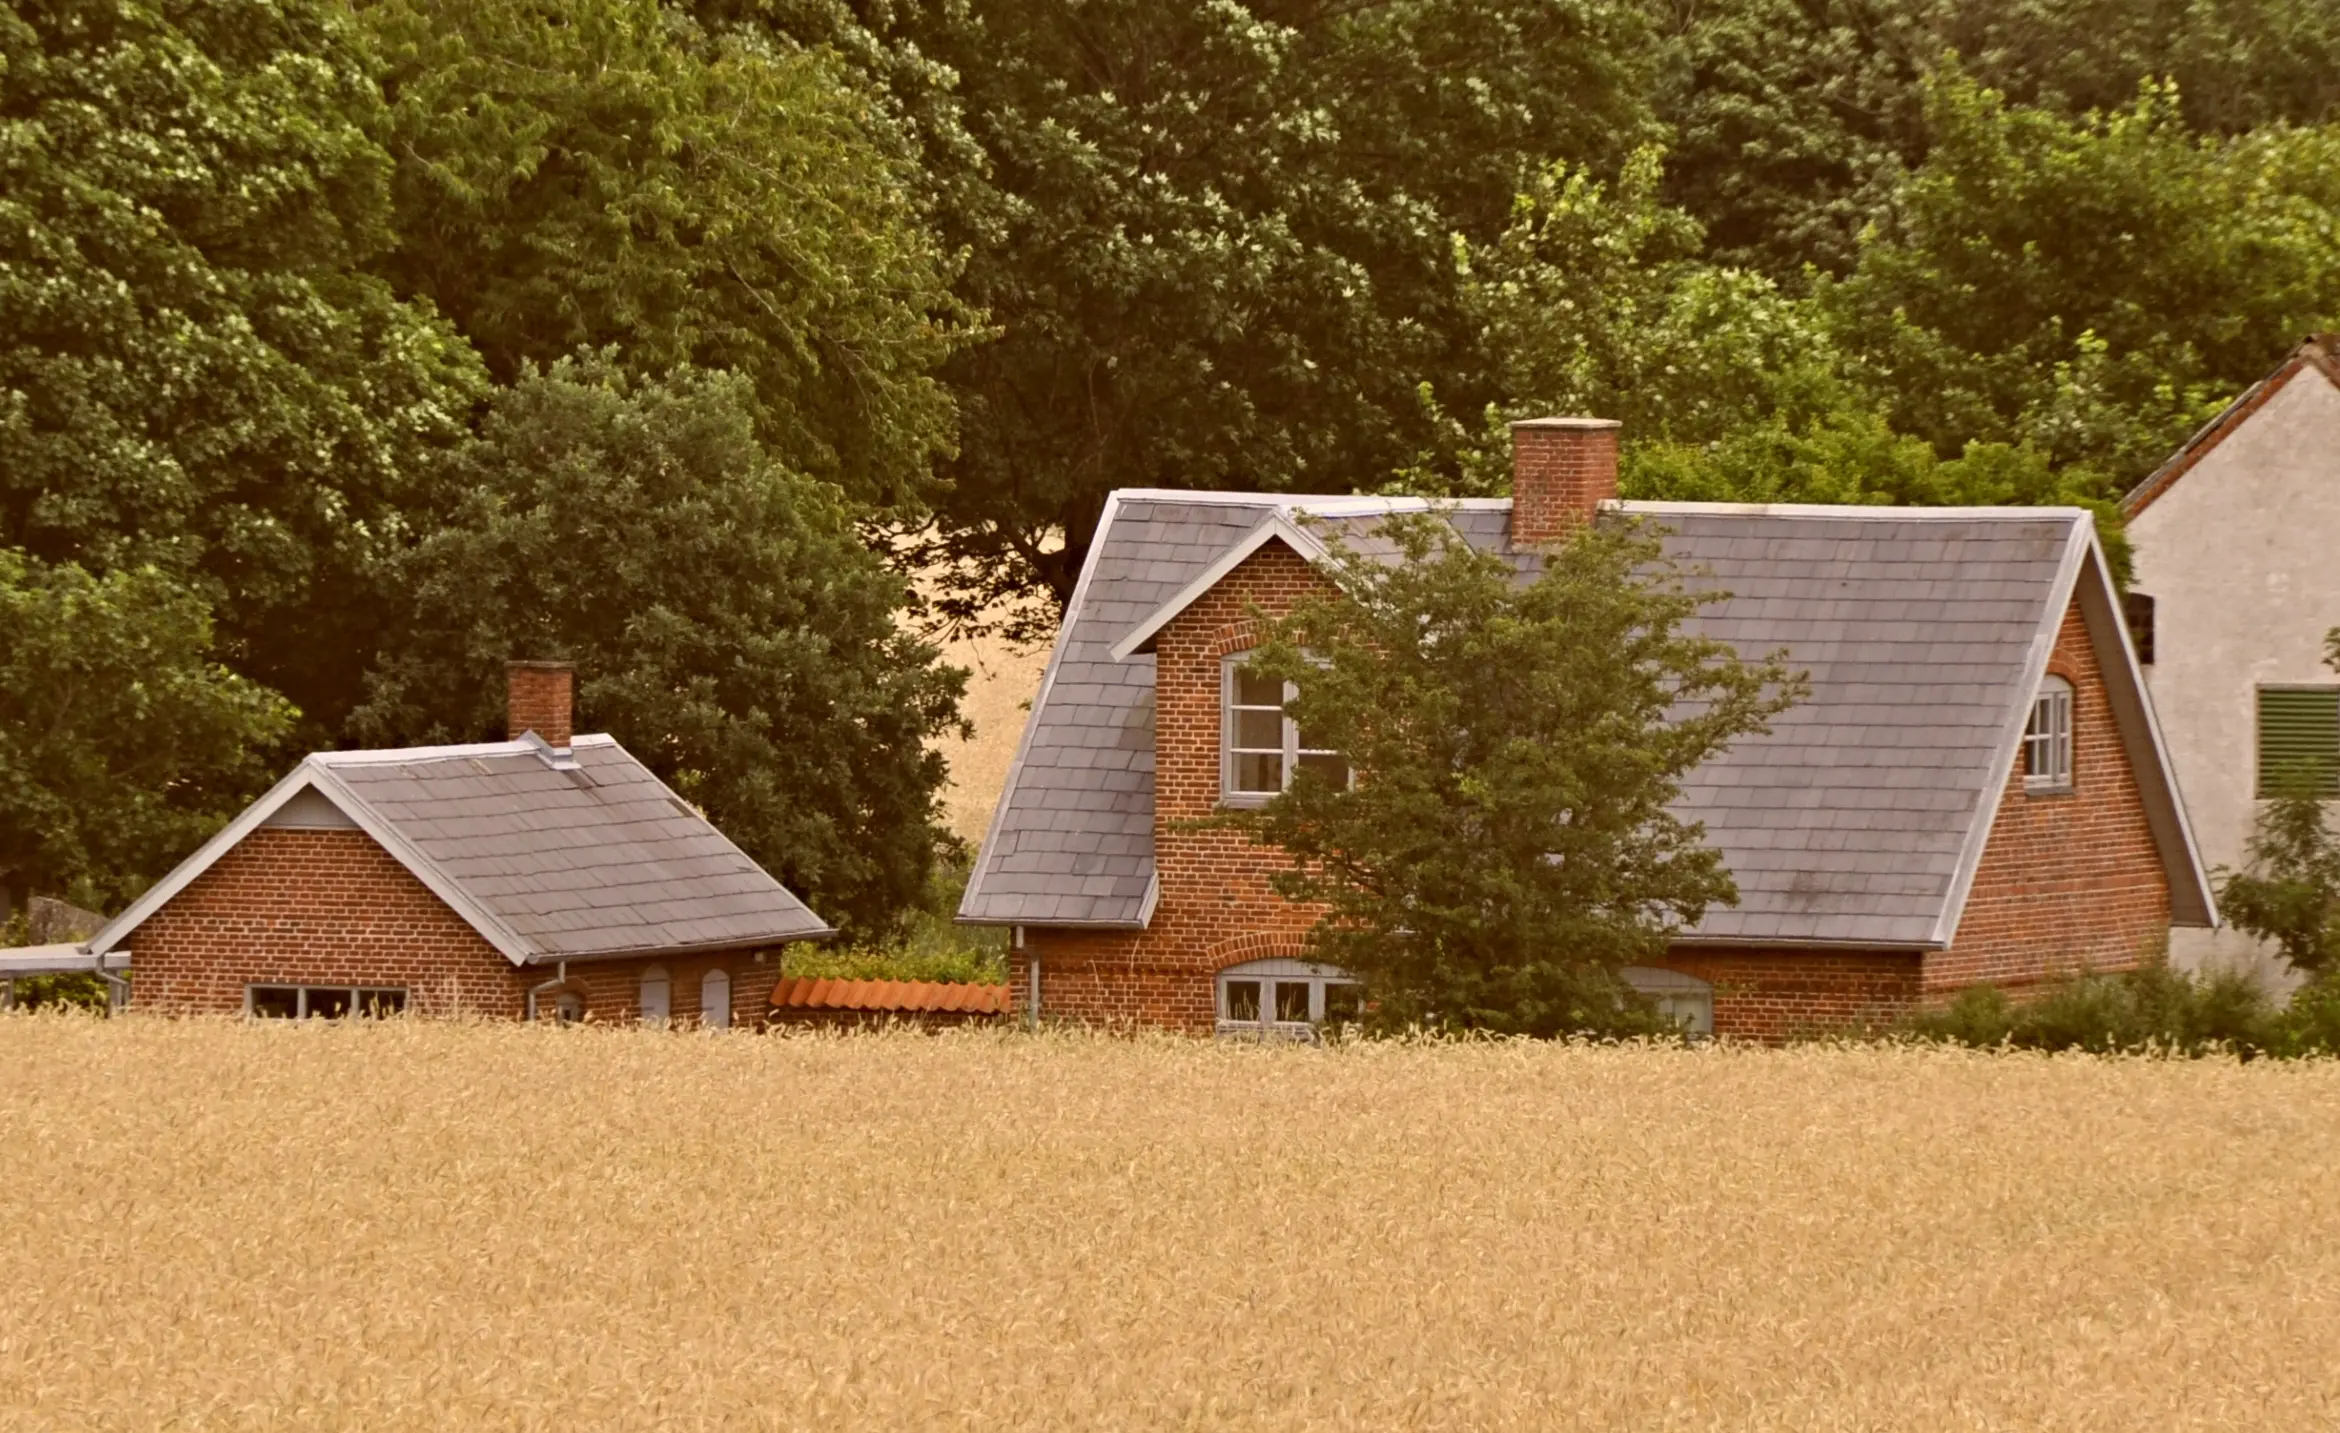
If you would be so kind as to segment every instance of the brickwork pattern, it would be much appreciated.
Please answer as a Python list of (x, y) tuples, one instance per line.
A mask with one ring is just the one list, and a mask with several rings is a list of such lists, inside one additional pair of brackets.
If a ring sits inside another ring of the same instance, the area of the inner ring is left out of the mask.
[[(1327, 587), (1326, 578), (1281, 543), (1270, 543), (1237, 566), (1213, 589), (1168, 624), (1156, 639), (1154, 847), (1160, 894), (1153, 922), (1144, 932), (1103, 932), (1032, 928), (1026, 944), (1042, 961), (1042, 1017), (1209, 1033), (1215, 1024), (1215, 971), (1259, 955), (1259, 937), (1277, 937), (1295, 951), (1320, 912), (1282, 900), (1267, 883), (1288, 859), (1233, 832), (1192, 830), (1188, 823), (1218, 811), (1221, 780), (1219, 735), (1224, 657), (1249, 649), (1258, 640), (1249, 611), (1285, 612), (1306, 593)], [(1020, 959), (1012, 977), (1020, 1003), (1027, 999), (1028, 986)]]
[(1531, 422), (1513, 426), (1514, 457), (1512, 541), (1524, 547), (1560, 540), (1592, 518), (1601, 503), (1618, 497), (1618, 428), (1569, 428), (1541, 426)]
[(432, 1015), (517, 1016), (521, 1011), (511, 963), (363, 831), (260, 829), (252, 832), (131, 933), (134, 1009), (169, 1014), (241, 1012), (248, 983), (405, 987), (411, 1011)]
[(1742, 1039), (1779, 1041), (1800, 1036), (1889, 1024), (1915, 1007), (1921, 991), (1921, 958), (1918, 953), (1769, 950), (1676, 946), (1659, 965), (1708, 982), (1713, 988), (1715, 1033)]
[(508, 665), (507, 736), (513, 740), (532, 729), (552, 747), (567, 747), (572, 741), (574, 669), (567, 663), (515, 662)]
[(2011, 774), (1952, 947), (1925, 961), (1924, 988), (1929, 997), (1984, 982), (2016, 989), (2084, 967), (2100, 972), (2132, 969), (2166, 940), (2170, 916), (2170, 890), (2133, 768), (2111, 709), (2101, 668), (2076, 600), (2061, 623), (2048, 668), (2073, 688), (2073, 790), (2068, 794), (2028, 795), (2019, 760)]
[[(339, 985), (406, 989), (411, 1013), (518, 1018), (525, 1014), (527, 991), (557, 975), (554, 967), (516, 967), (362, 830), (255, 830), (132, 933), (134, 1009), (168, 1015), (241, 1013), (248, 984)], [(638, 1020), (641, 974), (655, 964), (670, 974), (670, 1014), (685, 1021), (699, 1016), (703, 976), (720, 967), (730, 976), (733, 1026), (747, 1028), (763, 1020), (780, 966), (776, 954), (729, 952), (676, 958), (652, 957), (570, 964), (567, 984), (540, 993), (540, 1012), (549, 1018), (559, 990), (580, 994), (587, 1019), (606, 1022)]]

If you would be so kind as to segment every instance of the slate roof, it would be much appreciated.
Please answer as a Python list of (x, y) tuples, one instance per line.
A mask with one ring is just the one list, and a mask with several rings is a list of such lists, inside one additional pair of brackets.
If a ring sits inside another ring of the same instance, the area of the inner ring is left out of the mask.
[(834, 934), (824, 922), (608, 735), (579, 735), (565, 757), (531, 735), (516, 741), (463, 746), (316, 753), (94, 939), (91, 949), (109, 949), (252, 829), (313, 806), (315, 792), (371, 835), (511, 959), (526, 964), (666, 951), (746, 948)]
[[(2087, 514), (2077, 509), (1808, 508), (1626, 503), (1618, 509), (1662, 525), (1669, 554), (1705, 574), (1693, 583), (1732, 594), (1704, 611), (1695, 626), (1754, 657), (1780, 647), (1812, 678), (1809, 699), (1689, 776), (1678, 812), (1703, 824), (1740, 884), (1741, 904), (1711, 911), (1689, 941), (1938, 948), (1951, 936), (2035, 689), (2084, 561), (2102, 564)], [(1132, 491), (1114, 496), (1072, 603), (959, 918), (972, 923), (1142, 928), (1153, 916), (1153, 661), (1128, 640), (1278, 510), (1332, 520), (1353, 536), (1389, 508), (1386, 500)], [(2181, 914), (2210, 906), (2172, 787), (2162, 823)], [(1476, 546), (1508, 553), (1508, 501), (1461, 504), (1449, 518)], [(2149, 762), (2159, 774), (2158, 741), (2138, 686), (2137, 705)]]

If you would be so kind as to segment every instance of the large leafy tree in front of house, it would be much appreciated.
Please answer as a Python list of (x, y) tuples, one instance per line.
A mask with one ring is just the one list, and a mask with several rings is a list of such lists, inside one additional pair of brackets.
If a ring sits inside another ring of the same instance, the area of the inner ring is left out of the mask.
[(1312, 956), (1352, 970), (1369, 984), (1377, 1022), (1546, 1036), (1634, 1027), (1643, 1022), (1615, 976), (1618, 968), (1661, 955), (1671, 934), (1737, 894), (1720, 857), (1672, 807), (1685, 774), (1799, 699), (1806, 684), (1777, 654), (1751, 659), (1683, 627), (1714, 594), (1691, 591), (1651, 533), (1627, 525), (1591, 527), (1548, 553), (1540, 576), (1524, 581), (1507, 556), (1474, 550), (1433, 512), (1388, 518), (1367, 549), (1336, 549), (1332, 589), (1265, 623), (1252, 668), (1297, 690), (1287, 707), (1311, 742), (1345, 752), (1354, 782), (1308, 768), (1264, 808), (1212, 817), (1296, 858), (1274, 881), (1281, 895), (1327, 908), (1311, 937)]
[(883, 504), (926, 499), (930, 463), (952, 445), (952, 400), (933, 370), (972, 333), (950, 291), (953, 263), (917, 211), (915, 161), (894, 145), (879, 104), (831, 54), (777, 45), (748, 31), (711, 36), (675, 7), (643, 0), (369, 0), (359, 11), (383, 55), (398, 241), (376, 266), (407, 293), (426, 297), (476, 345), (500, 382), (584, 348), (609, 349), (635, 374), (656, 377), (678, 363), (731, 370), (749, 378), (763, 445), (790, 469), (840, 485), (856, 500)]
[(448, 326), (361, 269), (391, 243), (390, 160), (369, 133), (382, 119), (382, 96), (345, 8), (334, 0), (37, 0), (0, 7), (0, 545), (99, 571), (159, 570), (186, 584), (215, 612), (221, 657), (238, 672), (284, 693), (327, 731), (355, 699), (378, 615), (370, 575), (432, 451), (460, 437), (482, 382), (475, 355)]
[(965, 677), (900, 621), (911, 599), (904, 581), (858, 538), (853, 507), (835, 487), (787, 469), (757, 441), (755, 391), (747, 377), (683, 370), (651, 382), (601, 360), (564, 361), (500, 394), (478, 440), (457, 454), (443, 480), (454, 504), (392, 569), (407, 609), (352, 726), (382, 745), (501, 737), (506, 659), (560, 657), (577, 661), (579, 730), (608, 730), (825, 918), (878, 932), (922, 898), (944, 835), (936, 801), (947, 773), (929, 738), (961, 729), (956, 707)]
[(95, 573), (74, 564), (44, 564), (20, 551), (0, 547), (0, 891), (62, 893), (82, 904), (108, 910), (133, 897), (233, 815), (273, 774), (257, 754), (283, 736), (294, 714), (275, 694), (226, 670), (215, 658), (210, 612), (199, 594), (155, 567)]

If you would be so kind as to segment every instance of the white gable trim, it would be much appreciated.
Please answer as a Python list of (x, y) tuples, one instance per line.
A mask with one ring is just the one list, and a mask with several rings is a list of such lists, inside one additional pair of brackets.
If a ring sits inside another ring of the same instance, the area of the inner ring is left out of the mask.
[(1116, 662), (1149, 649), (1153, 639), (1170, 621), (1201, 598), (1244, 561), (1271, 541), (1281, 541), (1312, 565), (1325, 563), (1331, 554), (1323, 542), (1297, 525), (1285, 511), (1276, 510), (1217, 558), (1194, 579), (1108, 650)]
[(144, 922), (207, 871), (289, 801), (304, 791), (316, 790), (352, 818), (360, 828), (514, 964), (525, 964), (531, 951), (525, 941), (472, 900), (331, 773), (332, 757), (346, 754), (316, 754), (309, 757), (95, 935), (84, 948), (96, 956), (116, 949)]
[[(2173, 918), (2190, 887), (2210, 927), (2219, 924), (2214, 898), (2134, 648), (2121, 615), (2108, 561), (2090, 520), (2077, 523), (2026, 662), (2024, 678), (2004, 724), (1989, 783), (1967, 836), (1949, 895), (1934, 931), (1935, 949), (1952, 945), (2018, 759), (2034, 696), (2044, 678), (2066, 613), (2079, 601), (2097, 664), (2112, 701), (2116, 725), (2124, 728), (2141, 716), (2149, 761), (2139, 761), (2131, 747), (2131, 764), (2171, 888)], [(2107, 644), (2103, 627), (2108, 620), (2118, 645)], [(2165, 824), (2176, 839), (2177, 851), (2168, 850)], [(2105, 616), (2092, 620), (2088, 608), (2099, 607)]]
[(2094, 545), (2092, 526), (2078, 509), (2067, 510), (2075, 517), (2051, 592), (2027, 654), (2023, 674), (2001, 724), (2001, 735), (1985, 787), (1966, 836), (1948, 895), (1933, 931), (1932, 948), (1947, 949), (1954, 940), (2019, 754), (2034, 698), (2047, 669), (2064, 616), (2070, 605), (2085, 559)]

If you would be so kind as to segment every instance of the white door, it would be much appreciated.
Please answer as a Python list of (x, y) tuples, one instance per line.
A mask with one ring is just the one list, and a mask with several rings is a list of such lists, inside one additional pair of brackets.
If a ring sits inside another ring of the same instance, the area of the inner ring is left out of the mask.
[(712, 1029), (727, 1029), (731, 1022), (731, 984), (727, 973), (719, 969), (708, 971), (702, 979), (701, 996), (701, 1022), (704, 1027)]
[(661, 966), (652, 966), (645, 969), (641, 977), (639, 1000), (640, 1019), (646, 1025), (663, 1025), (669, 1021), (671, 1013), (671, 986), (668, 974)]

